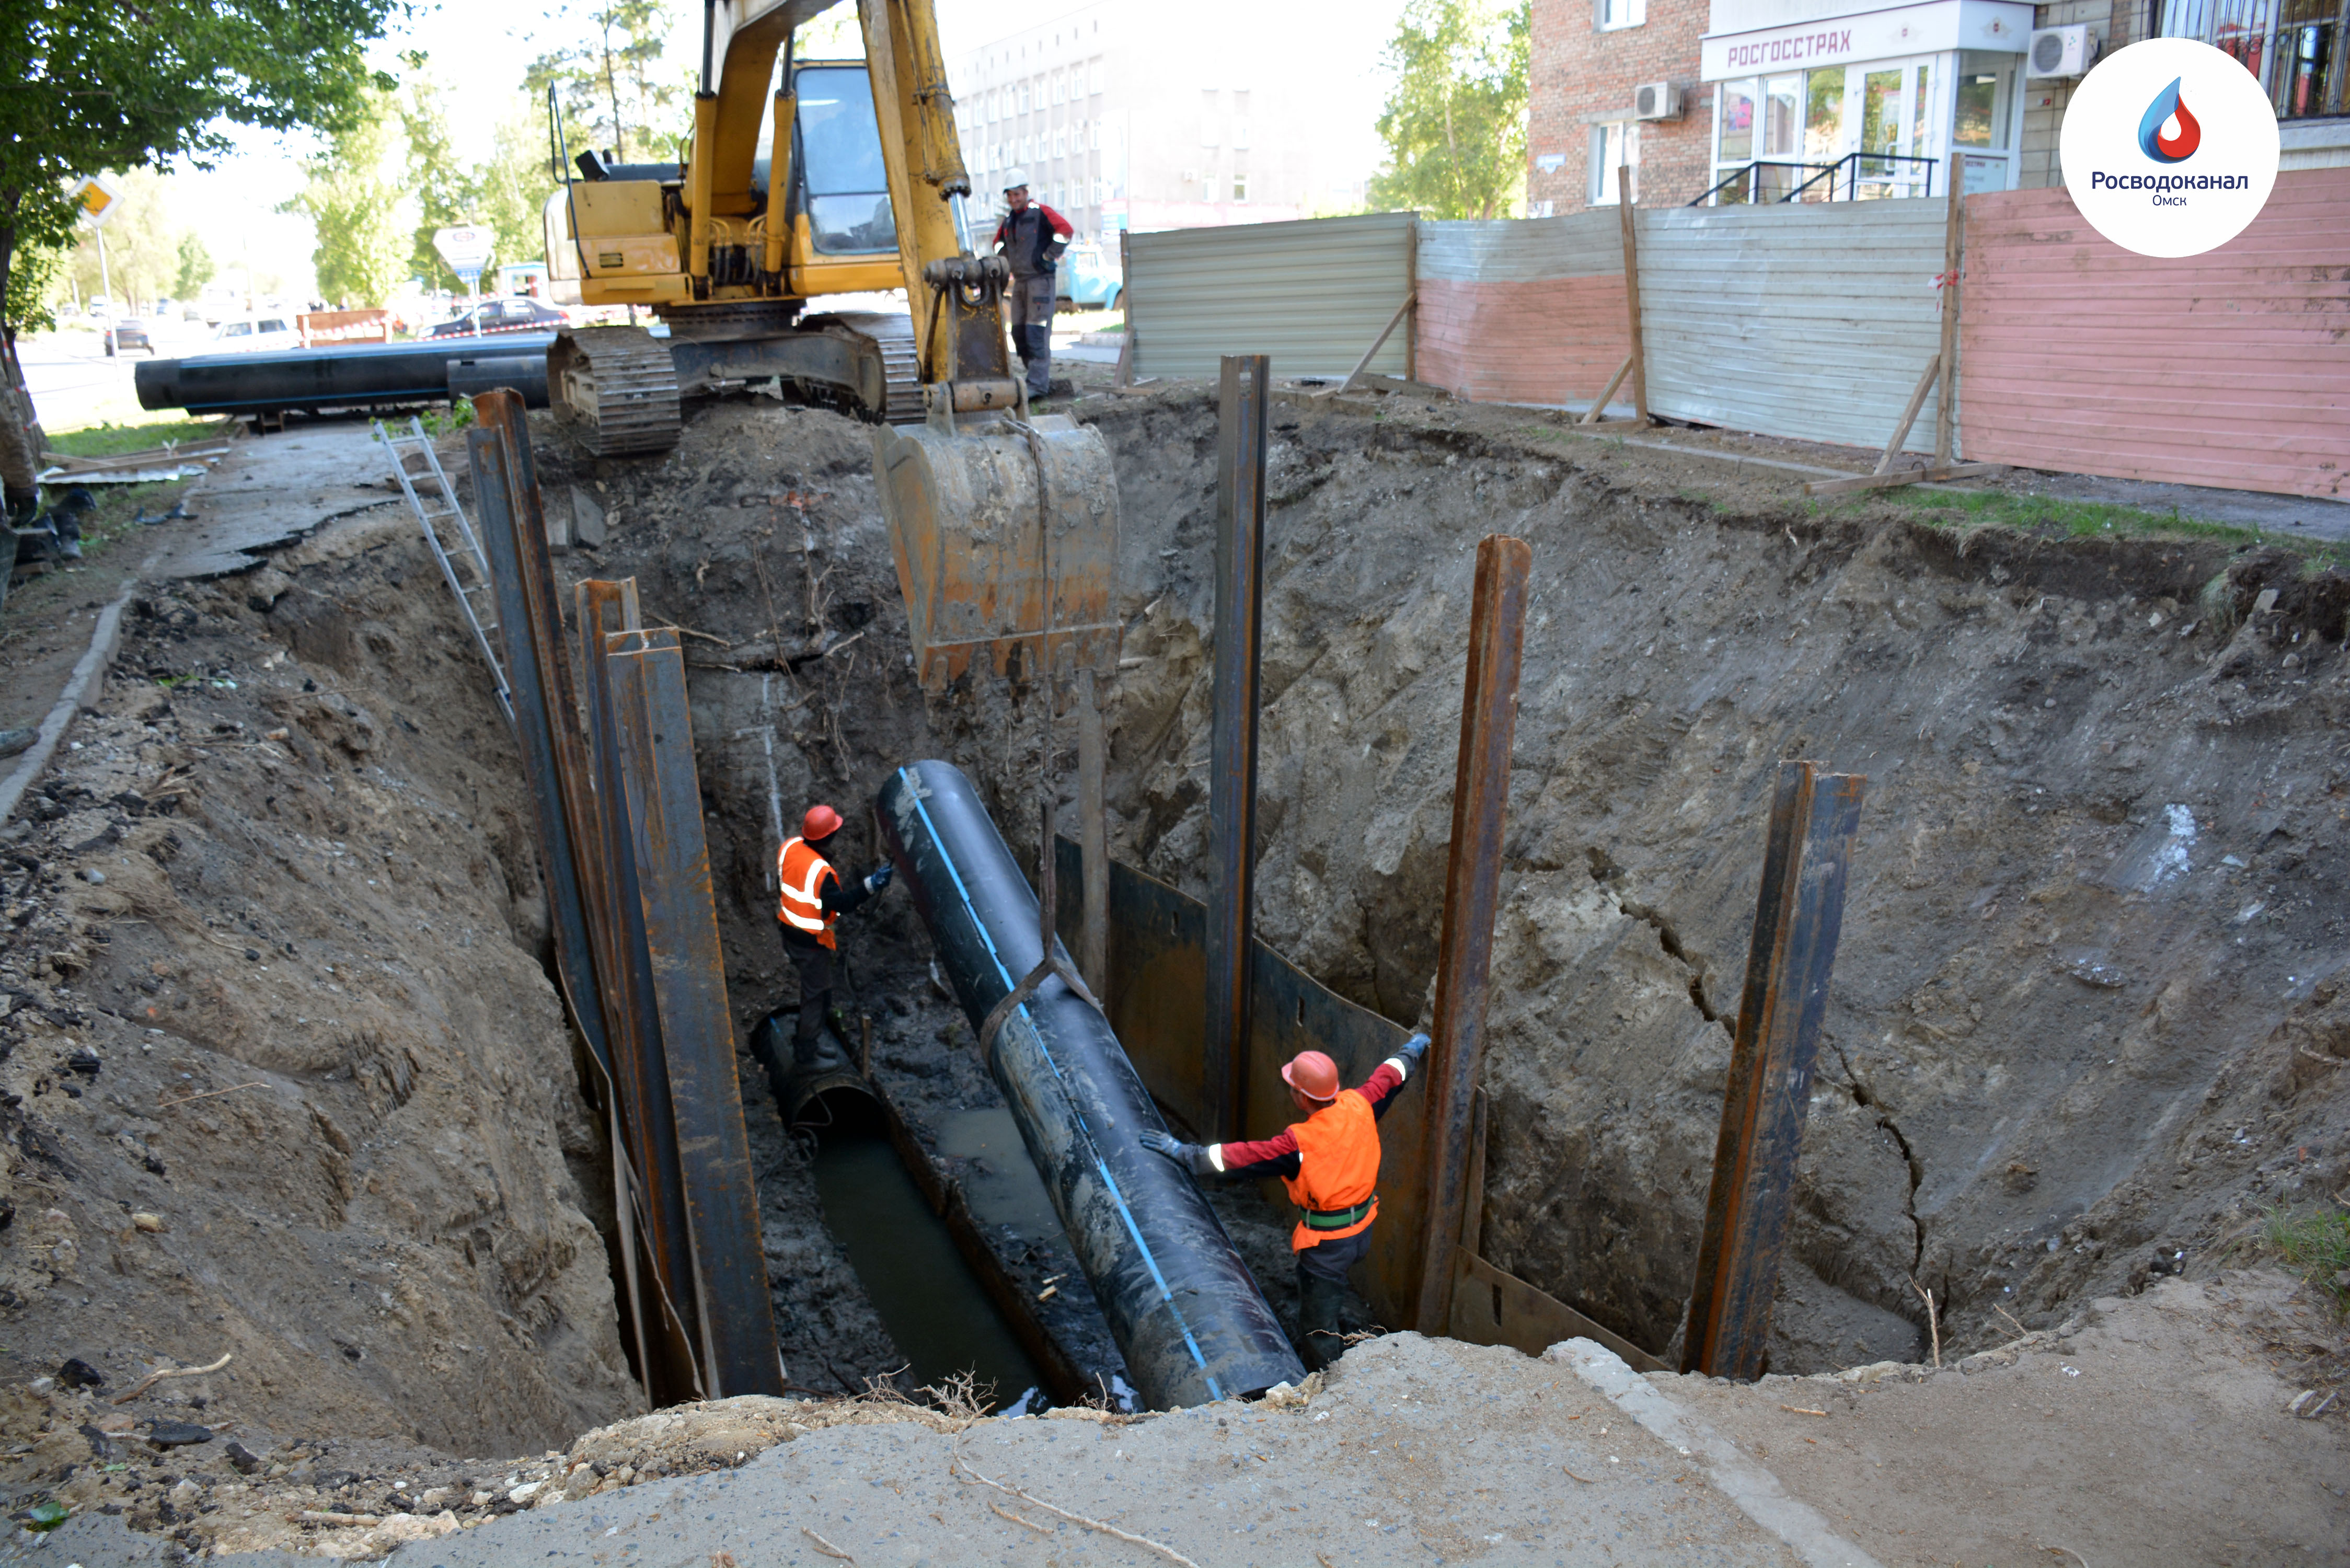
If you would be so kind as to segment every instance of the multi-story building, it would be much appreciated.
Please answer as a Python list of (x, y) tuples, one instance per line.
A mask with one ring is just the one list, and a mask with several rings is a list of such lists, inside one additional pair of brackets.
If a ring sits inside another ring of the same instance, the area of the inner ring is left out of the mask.
[(1940, 193), (1954, 161), (1969, 192), (2061, 183), (2056, 151), (2063, 114), (2080, 73), (2062, 59), (2062, 40), (2041, 39), (2042, 56), (2029, 54), (2038, 29), (2084, 27), (2091, 43), (2084, 60), (2148, 36), (2196, 36), (2230, 51), (2263, 80), (2283, 122), (2286, 168), (2349, 162), (2350, 0), (1933, 0), (1860, 9), (1850, 0), (1534, 0), (1529, 137), (1529, 209), (1539, 216), (1617, 202), (1620, 168), (1630, 166), (1634, 202), (1644, 206), (1769, 200), (1800, 189), (1804, 199), (1883, 196)]
[(996, 182), (1010, 169), (1025, 170), (1035, 194), (1067, 216), (1084, 238), (1116, 232), (1277, 221), (1360, 202), (1366, 169), (1347, 167), (1346, 143), (1333, 138), (1312, 81), (1294, 69), (1294, 26), (1277, 16), (1246, 27), (1215, 7), (1141, 6), (1113, 0), (1096, 2), (961, 53), (948, 67), (962, 144), (982, 213), (1000, 208)]

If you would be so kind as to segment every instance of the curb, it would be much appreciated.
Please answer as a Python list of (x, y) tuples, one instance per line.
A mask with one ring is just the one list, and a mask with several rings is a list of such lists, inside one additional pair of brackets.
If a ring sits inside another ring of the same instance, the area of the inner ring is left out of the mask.
[(1782, 1541), (1811, 1568), (1881, 1568), (1867, 1553), (1837, 1534), (1824, 1515), (1790, 1495), (1773, 1474), (1740, 1452), (1730, 1439), (1700, 1419), (1673, 1405), (1665, 1395), (1612, 1352), (1590, 1340), (1577, 1338), (1549, 1348), (1543, 1360), (1565, 1363), (1643, 1428), (1704, 1468), (1712, 1485), (1758, 1524)]
[(0, 823), (12, 818), (25, 793), (48, 766), (79, 706), (103, 680), (120, 643), (122, 618), (129, 605), (145, 581), (142, 574), (134, 573), (100, 613), (89, 646), (74, 669), (57, 700), (41, 723), (36, 742), (5, 780), (0, 782)]

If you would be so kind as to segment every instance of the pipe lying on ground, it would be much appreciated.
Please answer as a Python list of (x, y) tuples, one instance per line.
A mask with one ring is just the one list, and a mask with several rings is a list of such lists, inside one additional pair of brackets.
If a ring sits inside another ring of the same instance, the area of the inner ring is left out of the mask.
[[(1056, 978), (1047, 978), (998, 1030), (989, 1062), (1145, 1404), (1167, 1409), (1260, 1393), (1280, 1382), (1302, 1382), (1304, 1368), (1209, 1203), (1188, 1173), (1140, 1147), (1138, 1137), (1164, 1124), (1104, 1016)], [(879, 805), (889, 851), (932, 938), (939, 962), (975, 1030), (1041, 959), (1037, 900), (967, 777), (946, 762), (925, 761), (899, 769), (879, 792)]]
[(554, 336), (541, 333), (430, 339), (421, 342), (210, 355), (141, 362), (135, 368), (134, 383), (142, 409), (181, 408), (198, 413), (226, 414), (415, 405), (502, 387), (520, 392), (529, 408), (547, 406), (546, 352)]

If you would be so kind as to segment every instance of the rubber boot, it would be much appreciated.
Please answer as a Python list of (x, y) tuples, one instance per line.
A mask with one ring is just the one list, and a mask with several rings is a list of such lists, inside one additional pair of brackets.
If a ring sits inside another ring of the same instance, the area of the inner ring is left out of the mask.
[(1341, 1335), (1340, 1320), (1347, 1288), (1342, 1282), (1301, 1270), (1298, 1278), (1300, 1295), (1299, 1320), (1299, 1351), (1308, 1371), (1318, 1371), (1337, 1361), (1347, 1348)]

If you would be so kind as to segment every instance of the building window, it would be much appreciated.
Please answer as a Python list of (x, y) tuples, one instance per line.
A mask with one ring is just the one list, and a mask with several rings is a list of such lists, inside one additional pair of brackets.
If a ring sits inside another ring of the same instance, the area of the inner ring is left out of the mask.
[(2163, 0), (2162, 35), (2204, 41), (2236, 57), (2262, 83), (2280, 119), (2341, 114), (2350, 109), (2344, 88), (2350, 65), (2350, 0)]
[(1236, 172), (1232, 178), (1232, 200), (1235, 202), (1245, 202), (1248, 199), (1248, 182), (1246, 173)]
[(1090, 78), (1089, 85), (1091, 92), (1098, 94), (1104, 90), (1105, 83), (1103, 60), (1097, 58), (1091, 63), (1089, 75)]
[(1645, 21), (1645, 0), (1595, 0), (1596, 25), (1598, 30), (1610, 30), (1638, 26)]
[(1592, 127), (1592, 162), (1589, 202), (1594, 206), (1617, 205), (1624, 199), (1618, 184), (1620, 168), (1629, 164), (1635, 172), (1631, 200), (1638, 202), (1638, 130), (1636, 122), (1619, 121)]

